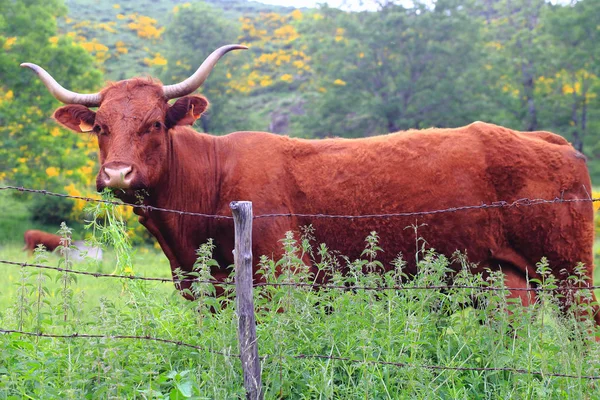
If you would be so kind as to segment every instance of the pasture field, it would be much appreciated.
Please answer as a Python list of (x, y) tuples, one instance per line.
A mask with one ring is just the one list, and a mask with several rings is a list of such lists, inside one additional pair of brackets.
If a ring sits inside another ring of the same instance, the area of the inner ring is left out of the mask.
[[(491, 398), (516, 399), (563, 398), (600, 399), (600, 380), (590, 378), (600, 376), (600, 347), (586, 332), (592, 321), (577, 322), (573, 316), (559, 317), (554, 299), (548, 292), (541, 297), (538, 305), (524, 308), (507, 301), (499, 292), (467, 290), (311, 290), (305, 287), (269, 286), (256, 289), (259, 352), (262, 357), (265, 398), (324, 398), (455, 399)], [(4, 265), (0, 289), (0, 329), (80, 336), (67, 338), (52, 338), (0, 333), (0, 399), (43, 398), (119, 398), (160, 399), (206, 398), (227, 399), (244, 397), (236, 336), (235, 302), (232, 293), (216, 300), (210, 296), (212, 285), (199, 284), (195, 289), (201, 300), (194, 302), (184, 301), (169, 283), (69, 275), (59, 272)], [(363, 273), (376, 249), (372, 240), (362, 261), (353, 263), (353, 271), (348, 277), (336, 276), (334, 284), (364, 287), (386, 287), (398, 285), (402, 269), (383, 276)], [(262, 259), (267, 282), (291, 283), (310, 282), (298, 262), (303, 246), (289, 236), (283, 242), (287, 252), (278, 265), (296, 272), (274, 277), (275, 261)], [(169, 269), (164, 256), (154, 250), (138, 249), (132, 256), (133, 272), (136, 276), (169, 277)], [(419, 275), (405, 287), (444, 284), (448, 260), (431, 252), (423, 255)], [(101, 264), (73, 264), (74, 269), (112, 273), (118, 255), (109, 251)], [(0, 259), (35, 262), (20, 251), (20, 243), (1, 247)], [(456, 283), (501, 286), (498, 275), (486, 282), (464, 271)], [(203, 248), (198, 266), (200, 276), (206, 276), (210, 246)], [(197, 346), (192, 347), (143, 339), (121, 339), (118, 335), (165, 339)], [(65, 266), (57, 256), (50, 254), (44, 265)], [(476, 298), (481, 307), (470, 308), (471, 297)], [(103, 338), (83, 338), (84, 334), (100, 334)], [(541, 286), (553, 287), (550, 275)], [(324, 255), (322, 268), (331, 267)]]

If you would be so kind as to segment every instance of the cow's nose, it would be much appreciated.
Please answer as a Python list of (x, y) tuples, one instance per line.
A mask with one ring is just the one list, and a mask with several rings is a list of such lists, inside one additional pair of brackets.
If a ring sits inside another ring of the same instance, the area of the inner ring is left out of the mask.
[(134, 174), (132, 166), (106, 166), (102, 168), (103, 172), (103, 182), (106, 187), (117, 189), (127, 189), (129, 188), (134, 177)]

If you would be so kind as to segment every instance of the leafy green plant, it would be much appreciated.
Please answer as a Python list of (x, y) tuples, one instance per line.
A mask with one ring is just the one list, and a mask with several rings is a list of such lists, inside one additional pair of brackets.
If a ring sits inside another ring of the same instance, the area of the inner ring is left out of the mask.
[[(563, 296), (575, 301), (587, 291), (562, 292), (544, 259), (538, 264), (537, 301), (527, 308), (508, 296), (501, 271), (474, 272), (465, 255), (456, 254), (450, 259), (420, 245), (417, 273), (409, 279), (404, 272), (405, 262), (399, 254), (390, 270), (383, 272), (376, 256), (381, 253), (376, 232), (365, 239), (365, 248), (359, 260), (350, 260), (330, 253), (325, 244), (314, 244), (306, 234), (299, 241), (289, 232), (281, 241), (283, 256), (274, 260), (261, 256), (259, 273), (265, 285), (255, 287), (258, 342), (265, 398), (573, 398), (595, 398), (596, 382), (585, 377), (600, 375), (600, 345), (593, 339), (594, 327), (586, 301), (560, 312)], [(102, 338), (73, 338), (58, 339), (0, 333), (0, 398), (20, 397), (101, 398), (236, 398), (244, 396), (242, 372), (239, 364), (234, 294), (215, 299), (210, 273), (214, 244), (210, 241), (200, 246), (190, 291), (198, 299), (192, 302), (184, 300), (171, 284), (128, 279), (126, 285), (109, 278), (99, 290), (99, 278), (83, 276), (76, 280), (64, 281), (65, 271), (29, 271), (23, 267), (15, 268), (11, 286), (16, 287), (13, 306), (0, 313), (0, 327), (46, 333), (99, 334)], [(156, 255), (145, 259), (122, 243), (113, 247), (115, 264), (127, 259), (141, 275), (155, 270)], [(319, 271), (330, 275), (329, 287), (310, 287), (317, 283), (304, 261), (314, 259)], [(586, 267), (580, 266), (565, 285), (585, 286)], [(41, 254), (36, 262), (53, 263), (77, 269), (78, 265)], [(109, 225), (116, 223), (121, 234), (107, 243), (118, 243), (125, 228), (113, 214), (105, 219)], [(92, 224), (98, 236), (111, 235), (112, 230)], [(162, 338), (193, 347), (155, 341), (151, 338)], [(134, 335), (141, 339), (116, 339), (115, 335)], [(162, 265), (164, 276), (171, 274), (167, 262)], [(448, 290), (427, 288), (453, 284)], [(99, 207), (102, 212), (117, 212)], [(94, 298), (94, 290), (102, 294)]]

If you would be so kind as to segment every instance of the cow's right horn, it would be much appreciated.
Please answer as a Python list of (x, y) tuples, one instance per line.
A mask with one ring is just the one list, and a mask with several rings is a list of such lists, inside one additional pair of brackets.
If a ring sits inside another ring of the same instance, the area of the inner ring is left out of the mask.
[(42, 68), (35, 64), (29, 63), (23, 63), (19, 66), (29, 68), (36, 73), (52, 95), (58, 100), (65, 104), (79, 104), (91, 107), (98, 107), (101, 102), (101, 97), (100, 93), (86, 94), (82, 94), (70, 91), (61, 86), (51, 75)]
[(229, 51), (239, 49), (247, 49), (246, 46), (234, 44), (236, 45), (226, 45), (219, 48), (209, 55), (192, 76), (177, 84), (163, 86), (163, 92), (166, 99), (171, 99), (185, 96), (195, 91), (201, 86), (212, 70), (220, 58)]

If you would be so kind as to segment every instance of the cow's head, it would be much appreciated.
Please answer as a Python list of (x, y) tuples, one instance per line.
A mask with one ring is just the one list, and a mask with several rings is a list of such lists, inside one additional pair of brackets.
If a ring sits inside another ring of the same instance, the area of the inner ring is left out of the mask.
[[(56, 82), (47, 72), (37, 65), (28, 63), (20, 64), (35, 71), (53, 96), (67, 105), (55, 110), (54, 117), (60, 124), (76, 132), (90, 132), (97, 136), (99, 144), (101, 167), (96, 180), (97, 190), (101, 191), (105, 188), (122, 189), (117, 191), (117, 196), (129, 198), (137, 191), (142, 189), (147, 190), (155, 186), (161, 178), (169, 148), (169, 130), (178, 125), (191, 125), (208, 108), (208, 102), (203, 96), (189, 95), (200, 87), (220, 58), (230, 50), (247, 48), (240, 45), (228, 45), (215, 50), (202, 64), (192, 76), (177, 84), (164, 86), (158, 82), (149, 79), (135, 78), (110, 84), (97, 94), (81, 94), (69, 91)], [(179, 98), (173, 104), (169, 104), (168, 100)], [(97, 107), (96, 112), (87, 107)]]

